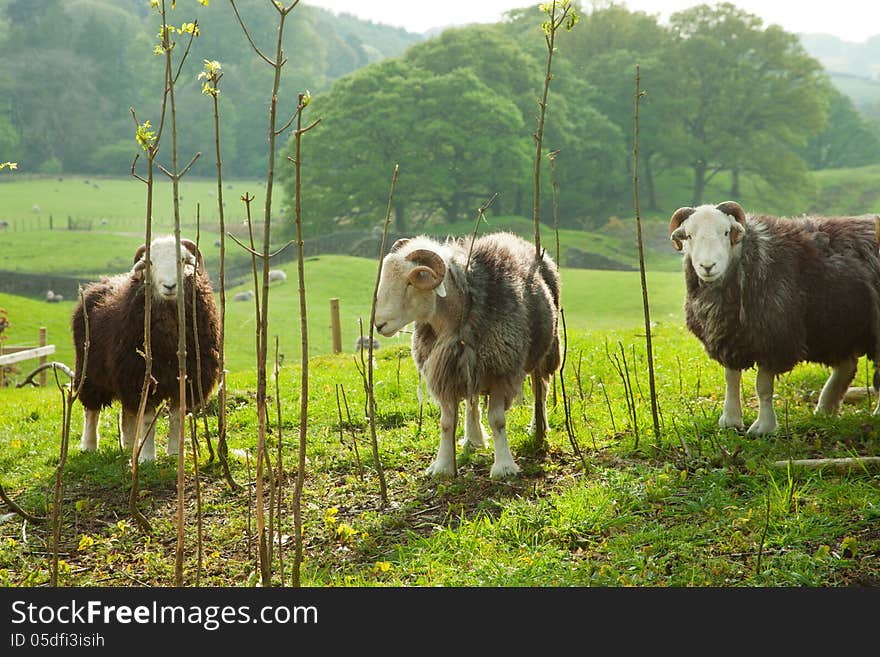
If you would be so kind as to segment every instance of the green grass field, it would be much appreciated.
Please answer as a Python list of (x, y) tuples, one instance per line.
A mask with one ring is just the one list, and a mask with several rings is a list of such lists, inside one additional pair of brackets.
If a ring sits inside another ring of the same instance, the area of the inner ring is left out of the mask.
[[(564, 377), (578, 455), (565, 430), (565, 409), (559, 384), (550, 398), (550, 431), (548, 449), (535, 452), (528, 444), (529, 403), (517, 401), (507, 416), (511, 447), (523, 472), (513, 480), (490, 481), (491, 450), (460, 456), (457, 479), (436, 481), (422, 474), (438, 448), (438, 413), (433, 404), (419, 405), (415, 370), (406, 348), (378, 350), (375, 365), (378, 449), (387, 487), (388, 504), (382, 504), (364, 411), (364, 393), (355, 364), (347, 354), (311, 358), (304, 519), (304, 586), (875, 586), (880, 584), (880, 490), (875, 472), (858, 469), (843, 473), (773, 467), (778, 459), (876, 454), (880, 448), (876, 422), (865, 404), (846, 405), (840, 418), (813, 418), (811, 410), (825, 374), (822, 367), (802, 366), (777, 382), (778, 435), (757, 439), (717, 427), (723, 384), (721, 368), (707, 360), (698, 343), (677, 325), (660, 325), (654, 333), (661, 434), (659, 441), (652, 431), (643, 336), (636, 330), (585, 331), (571, 337)], [(65, 471), (65, 495), (59, 583), (65, 586), (169, 586), (174, 580), (175, 461), (164, 456), (140, 471), (140, 506), (153, 527), (152, 535), (139, 532), (127, 512), (130, 471), (116, 443), (115, 413), (104, 414), (100, 451), (82, 454), (76, 447), (82, 419), (76, 407), (72, 423), (73, 444)], [(200, 561), (196, 541), (195, 481), (191, 463), (187, 465), (185, 584), (206, 586), (250, 586), (255, 583), (253, 486), (230, 492), (215, 462), (209, 464), (203, 445), (200, 465), (204, 557)], [(51, 385), (44, 389), (0, 389), (0, 477), (7, 492), (32, 514), (45, 515), (52, 492), (61, 428), (61, 394)], [(289, 582), (292, 527), (289, 508), (298, 445), (299, 366), (286, 359), (280, 374), (283, 515), (277, 528), (273, 582)], [(50, 536), (42, 523), (29, 522), (24, 542), (21, 519), (9, 514), (0, 523), (0, 586), (41, 586), (48, 580)], [(253, 483), (256, 419), (253, 406), (255, 376), (239, 371), (229, 379), (229, 437), (235, 481)], [(630, 419), (623, 380), (608, 354), (626, 353), (636, 421)], [(753, 372), (744, 377), (746, 423), (754, 419)], [(270, 451), (276, 459), (275, 404), (270, 404)], [(340, 423), (336, 395), (341, 386), (348, 404)]]
[[(530, 386), (508, 412), (508, 433), (521, 475), (505, 482), (490, 480), (491, 449), (459, 456), (457, 478), (437, 481), (424, 475), (439, 442), (438, 408), (421, 398), (406, 333), (385, 341), (375, 355), (377, 463), (373, 457), (363, 384), (352, 350), (360, 318), (367, 323), (377, 262), (348, 256), (321, 255), (305, 261), (310, 351), (303, 537), (305, 586), (456, 586), (831, 587), (880, 585), (880, 489), (876, 469), (813, 470), (773, 465), (787, 459), (880, 455), (880, 429), (870, 401), (845, 405), (840, 417), (814, 417), (812, 411), (828, 369), (804, 364), (777, 379), (775, 398), (780, 427), (775, 435), (759, 438), (716, 426), (723, 397), (723, 372), (682, 324), (684, 286), (677, 255), (655, 262), (648, 272), (660, 436), (654, 435), (639, 273), (562, 269), (563, 297), (568, 342), (565, 369), (550, 395), (550, 433), (547, 447), (536, 451), (529, 442)], [(152, 534), (139, 532), (126, 508), (132, 473), (117, 443), (116, 406), (103, 414), (101, 448), (94, 454), (77, 449), (82, 420), (79, 405), (73, 407), (70, 456), (66, 465), (59, 569), (62, 586), (169, 586), (174, 582), (176, 461), (164, 456), (141, 470), (139, 506), (152, 525)], [(254, 515), (254, 457), (257, 433), (253, 302), (230, 301), (243, 286), (229, 290), (226, 351), (229, 370), (228, 424), (232, 475), (244, 488), (231, 491), (202, 442), (199, 471), (203, 550), (198, 551), (195, 469), (187, 462), (185, 584), (207, 586), (253, 586), (256, 582)], [(47, 388), (0, 388), (0, 481), (7, 493), (29, 512), (43, 517), (50, 509), (62, 430), (62, 395), (51, 379)], [(296, 266), (287, 263), (288, 282), (270, 288), (270, 337), (278, 336), (284, 359), (278, 379), (279, 404), (269, 404), (269, 449), (275, 460), (279, 444), (284, 463), (275, 466), (283, 499), (281, 519), (275, 518), (273, 584), (289, 583), (294, 529), (289, 513), (299, 445), (300, 343)], [(138, 231), (39, 231), (35, 229), (0, 234), (0, 270), (5, 256), (22, 270), (84, 273), (128, 267), (127, 256), (96, 261), (94, 253), (129, 253)], [(11, 513), (0, 515), (0, 586), (44, 586), (49, 580), (51, 534), (45, 522), (26, 522)], [(72, 363), (68, 324), (73, 301), (57, 304), (0, 293), (12, 325), (4, 331), (9, 344), (34, 344), (39, 326), (46, 326), (58, 360)], [(329, 299), (340, 299), (344, 354), (331, 355)], [(743, 376), (745, 422), (755, 418), (754, 370)], [(598, 238), (573, 231), (563, 234), (567, 245), (596, 245)], [(622, 241), (609, 239), (598, 246), (623, 258)], [(158, 453), (164, 454), (165, 418), (158, 425)], [(387, 505), (379, 495), (379, 464), (387, 485)], [(215, 402), (206, 421), (216, 443)], [(868, 381), (871, 371), (862, 360), (857, 381)], [(840, 173), (849, 190), (859, 175)]]
[[(371, 260), (346, 256), (318, 256), (307, 259), (305, 269), (310, 355), (332, 353), (330, 298), (339, 299), (343, 351), (350, 352), (360, 332), (359, 320), (363, 321), (363, 332), (368, 335), (372, 295), (378, 264)], [(567, 326), (572, 335), (588, 330), (603, 330), (644, 325), (640, 278), (638, 272), (621, 272), (565, 269), (563, 273), (563, 304)], [(50, 342), (56, 346), (56, 359), (72, 365), (73, 355), (69, 324), (74, 301), (68, 300), (54, 304), (0, 293), (0, 308), (6, 308), (11, 326), (4, 332), (10, 345), (36, 345), (40, 326), (46, 326)], [(278, 267), (287, 273), (287, 281), (282, 284), (273, 283), (270, 288), (270, 319), (269, 332), (274, 349), (274, 336), (278, 335), (281, 353), (287, 358), (299, 358), (301, 346), (297, 274), (295, 262)], [(243, 285), (227, 290), (226, 355), (229, 369), (234, 372), (255, 367), (254, 338), (254, 301), (238, 302), (232, 300), (236, 292), (251, 289), (253, 285)], [(652, 321), (672, 325), (681, 325), (684, 287), (681, 272), (648, 272), (648, 285), (652, 309)], [(381, 343), (391, 345), (409, 345), (409, 334), (402, 333)]]

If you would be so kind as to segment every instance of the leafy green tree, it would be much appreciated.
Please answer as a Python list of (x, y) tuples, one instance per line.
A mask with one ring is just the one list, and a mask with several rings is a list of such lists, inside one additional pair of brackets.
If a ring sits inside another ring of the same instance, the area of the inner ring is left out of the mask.
[[(528, 145), (520, 112), (511, 101), (492, 91), (468, 69), (456, 69), (441, 75), (431, 75), (400, 60), (389, 60), (358, 72), (338, 82), (329, 93), (314, 98), (314, 112), (323, 118), (321, 128), (313, 134), (306, 156), (309, 162), (303, 169), (303, 198), (325, 229), (360, 228), (376, 225), (387, 205), (387, 183), (395, 164), (401, 165), (395, 199), (395, 228), (402, 232), (435, 213), (450, 221), (468, 216), (494, 193), (505, 194), (516, 186), (528, 167)], [(284, 184), (292, 199), (292, 182), (288, 173)]]
[[(635, 66), (640, 66), (643, 89), (648, 93), (641, 101), (640, 180), (648, 209), (659, 210), (654, 178), (668, 168), (676, 166), (683, 156), (681, 127), (670, 119), (678, 115), (679, 96), (668, 92), (674, 85), (671, 72), (661, 60), (662, 56), (671, 46), (671, 34), (652, 17), (642, 12), (631, 12), (622, 6), (613, 5), (606, 8), (594, 10), (584, 17), (577, 31), (569, 37), (561, 58), (576, 68), (559, 83), (564, 91), (569, 78), (590, 80), (589, 96), (578, 99), (578, 104), (589, 103), (616, 126), (623, 141), (620, 145), (622, 169), (612, 172), (619, 201), (613, 212), (620, 214), (631, 208), (631, 194), (621, 188), (624, 183), (631, 188), (632, 172), (634, 93)], [(565, 94), (571, 101), (571, 93)]]
[(781, 194), (795, 194), (807, 184), (805, 165), (797, 153), (809, 137), (822, 129), (826, 119), (830, 84), (819, 62), (807, 55), (796, 37), (773, 25), (763, 28), (761, 19), (725, 2), (712, 7), (703, 4), (675, 14), (669, 20), (676, 41), (665, 61), (678, 85), (669, 91), (682, 99), (679, 120), (684, 133), (688, 164), (693, 174), (691, 203), (702, 203), (707, 183), (721, 171), (732, 173), (731, 196), (737, 197), (739, 174), (748, 174), (768, 184)]
[(832, 91), (827, 125), (822, 132), (810, 138), (804, 150), (804, 156), (810, 169), (816, 170), (822, 169), (863, 166), (880, 162), (880, 125), (864, 118), (849, 97), (834, 89)]

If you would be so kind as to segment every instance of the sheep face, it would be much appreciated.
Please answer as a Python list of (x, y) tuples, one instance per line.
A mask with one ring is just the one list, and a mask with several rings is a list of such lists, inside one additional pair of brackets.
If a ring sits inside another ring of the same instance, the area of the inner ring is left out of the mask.
[(745, 214), (741, 207), (734, 202), (726, 202), (717, 206), (703, 205), (693, 208), (681, 208), (674, 213), (670, 223), (670, 238), (675, 248), (690, 256), (691, 264), (696, 274), (702, 281), (710, 283), (723, 278), (730, 264), (732, 256), (745, 230)]
[[(189, 240), (181, 240), (181, 246), (178, 254), (175, 245), (175, 240), (173, 236), (156, 237), (151, 243), (151, 270), (153, 298), (159, 301), (168, 301), (176, 299), (177, 291), (177, 264), (178, 258), (183, 264), (183, 277), (193, 276), (197, 264), (202, 267), (202, 258), (195, 244)], [(142, 278), (145, 267), (144, 257), (145, 249), (142, 245), (136, 253), (134, 266), (132, 272), (136, 278)]]
[(441, 256), (435, 252), (425, 249), (419, 249), (402, 254), (392, 250), (383, 261), (377, 295), (375, 318), (375, 327), (384, 337), (390, 337), (412, 321), (428, 321), (434, 311), (436, 298), (446, 296), (444, 281), (446, 266)]

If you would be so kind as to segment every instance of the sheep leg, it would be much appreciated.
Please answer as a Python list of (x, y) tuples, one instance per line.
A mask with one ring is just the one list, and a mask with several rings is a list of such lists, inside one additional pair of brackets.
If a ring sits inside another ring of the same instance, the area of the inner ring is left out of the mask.
[(546, 404), (549, 391), (549, 378), (545, 378), (536, 374), (532, 374), (531, 379), (534, 395), (534, 405), (528, 431), (530, 435), (538, 436), (537, 429), (539, 421), (543, 429), (542, 437), (546, 437), (549, 432), (549, 427)]
[(84, 451), (96, 451), (99, 439), (98, 430), (100, 414), (100, 409), (89, 409), (84, 407), (84, 421), (80, 447)]
[(487, 443), (487, 437), (486, 432), (481, 423), (481, 409), (479, 397), (466, 400), (466, 412), (465, 431), (464, 438), (460, 441), (460, 445), (466, 450), (474, 450), (484, 448)]
[(519, 472), (519, 468), (514, 461), (509, 446), (506, 434), (506, 401), (503, 395), (495, 394), (490, 394), (489, 400), (488, 419), (493, 434), (494, 446), (494, 462), (489, 475), (493, 480), (515, 475)]
[(427, 475), (435, 477), (454, 477), (456, 472), (455, 463), (455, 434), (458, 417), (458, 403), (442, 402), (440, 422), (441, 434), (439, 447), (435, 460), (426, 470)]
[(742, 428), (743, 424), (741, 395), (741, 378), (742, 374), (741, 370), (729, 368), (725, 368), (724, 372), (725, 378), (725, 393), (722, 416), (719, 419), (719, 427), (724, 428), (733, 427)]
[[(139, 463), (155, 461), (155, 450), (154, 439), (155, 429), (154, 425), (155, 409), (147, 407), (144, 412), (143, 420), (141, 425), (140, 440), (142, 444), (138, 458)], [(123, 444), (127, 450), (132, 451), (135, 447), (135, 441), (137, 437), (137, 411), (133, 411), (123, 408), (122, 415), (122, 434)]]
[(777, 420), (774, 408), (773, 401), (774, 382), (775, 374), (759, 367), (756, 378), (756, 390), (759, 408), (758, 417), (748, 429), (748, 434), (766, 434), (771, 433), (777, 429)]
[(834, 414), (839, 412), (843, 398), (856, 373), (858, 365), (858, 359), (853, 357), (845, 360), (833, 366), (831, 374), (822, 388), (815, 411), (816, 414)]
[(179, 403), (171, 403), (169, 407), (169, 428), (166, 446), (166, 455), (178, 455), (179, 449), (180, 425), (180, 408)]

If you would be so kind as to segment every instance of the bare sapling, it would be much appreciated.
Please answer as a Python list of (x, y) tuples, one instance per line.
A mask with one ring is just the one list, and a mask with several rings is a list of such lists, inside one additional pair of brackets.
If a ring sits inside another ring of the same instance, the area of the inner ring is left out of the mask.
[[(145, 306), (144, 321), (144, 348), (145, 370), (137, 416), (135, 437), (133, 441), (131, 458), (132, 482), (129, 499), (129, 510), (140, 530), (148, 533), (152, 531), (150, 524), (137, 505), (139, 494), (139, 456), (145, 440), (151, 430), (143, 431), (143, 420), (150, 391), (154, 384), (152, 373), (151, 317), (152, 299), (151, 252), (154, 180), (155, 167), (162, 167), (155, 161), (158, 155), (160, 142), (173, 94), (173, 84), (177, 77), (171, 74), (171, 52), (176, 43), (171, 40), (171, 34), (178, 30), (168, 24), (166, 4), (164, 0), (155, 6), (159, 14), (161, 26), (160, 35), (161, 41), (153, 51), (165, 54), (165, 71), (159, 123), (155, 130), (149, 120), (139, 123), (134, 108), (130, 110), (136, 126), (136, 140), (147, 156), (147, 173), (146, 178), (136, 173), (137, 155), (131, 164), (131, 175), (146, 184), (144, 299)], [(199, 30), (195, 22), (183, 26), (180, 31), (190, 35), (180, 62), (181, 67)], [(176, 147), (174, 154), (173, 175), (177, 175), (176, 158)], [(181, 423), (181, 432), (178, 437), (178, 444), (182, 445), (183, 423)], [(180, 200), (175, 181), (175, 202)]]
[[(264, 211), (262, 260), (262, 293), (257, 345), (257, 386), (256, 401), (258, 421), (258, 436), (256, 478), (256, 511), (260, 561), (260, 573), (262, 585), (266, 587), (271, 586), (271, 566), (265, 530), (262, 483), (264, 454), (266, 450), (268, 321), (269, 275), (273, 189), (274, 182), (277, 138), (290, 126), (296, 116), (301, 116), (301, 110), (278, 130), (277, 126), (277, 109), (282, 70), (287, 60), (283, 51), (283, 39), (285, 22), (288, 16), (300, 2), (296, 0), (286, 7), (280, 0), (270, 3), (279, 16), (274, 58), (265, 55), (254, 41), (241, 16), (234, 0), (229, 0), (238, 21), (248, 41), (258, 57), (273, 69), (274, 74), (269, 106), (268, 147), (268, 159)], [(302, 94), (298, 104), (302, 105)]]
[(373, 351), (375, 315), (379, 283), (381, 278), (382, 262), (385, 255), (387, 240), (388, 229), (390, 225), (395, 191), (399, 173), (399, 164), (395, 164), (390, 187), (388, 200), (384, 222), (375, 282), (372, 295), (369, 328), (369, 350), (367, 364), (366, 390), (368, 406), (368, 412), (373, 458), (379, 479), (381, 504), (384, 506), (388, 504), (386, 483), (383, 469), (379, 455), (376, 425), (376, 407), (374, 389)]
[[(534, 165), (534, 197), (533, 214), (536, 260), (541, 260), (542, 256), (540, 230), (540, 206), (541, 174), (543, 139), (550, 85), (553, 78), (552, 69), (553, 56), (556, 50), (556, 41), (558, 30), (564, 26), (566, 31), (571, 31), (578, 21), (579, 17), (569, 0), (554, 0), (540, 4), (540, 10), (546, 14), (547, 18), (542, 25), (547, 51), (546, 65), (542, 95), (539, 104), (539, 111), (537, 119), (537, 128), (534, 134), (536, 145), (536, 151)], [(543, 435), (543, 428), (538, 428), (538, 433)]]
[[(196, 521), (197, 535), (196, 539), (197, 547), (197, 565), (194, 586), (199, 587), (204, 560), (203, 539), (204, 532), (203, 527), (202, 500), (201, 485), (199, 465), (199, 454), (197, 434), (197, 422), (195, 414), (190, 414), (190, 432), (192, 447), (192, 455), (194, 479), (196, 499)], [(194, 400), (192, 388), (192, 383), (190, 380), (189, 384), (191, 397), (192, 395)]]
[(58, 377), (58, 369), (54, 368), (56, 385), (61, 393), (62, 403), (62, 432), (60, 446), (59, 462), (56, 469), (51, 518), (52, 530), (52, 559), (50, 571), (50, 587), (58, 587), (58, 573), (63, 497), (63, 478), (68, 452), (72, 409), (74, 403), (78, 398), (85, 380), (90, 346), (89, 320), (84, 301), (82, 287), (79, 291), (80, 301), (83, 309), (84, 329), (84, 337), (83, 364), (79, 381), (73, 380), (63, 387)]
[(275, 335), (275, 344), (274, 374), (275, 388), (275, 398), (277, 430), (276, 478), (277, 496), (277, 536), (279, 571), (279, 579), (283, 585), (284, 579), (284, 565), (282, 531), (282, 505), (283, 461), (282, 418), (280, 394), (280, 373), (281, 355), (279, 351), (280, 344), (278, 335)]
[[(165, 60), (165, 93), (168, 99), (171, 137), (171, 169), (157, 163), (158, 168), (172, 181), (173, 231), (177, 253), (181, 247), (180, 222), (180, 182), (201, 154), (197, 152), (187, 165), (181, 169), (178, 160), (176, 102), (175, 87), (193, 40), (199, 33), (197, 22), (185, 23), (179, 30), (168, 24), (165, 9), (165, 0), (161, 0), (162, 29), (160, 33), (161, 47)], [(177, 294), (178, 338), (178, 393), (179, 397), (177, 425), (178, 456), (177, 461), (177, 537), (175, 553), (175, 586), (183, 586), (183, 566), (185, 539), (185, 476), (186, 384), (187, 378), (186, 355), (186, 319), (184, 294)], [(170, 37), (176, 31), (189, 34), (187, 45), (175, 68), (172, 52), (177, 42)], [(183, 262), (177, 258), (177, 290), (184, 290)]]
[[(358, 472), (358, 478), (362, 483), (364, 480), (364, 471), (357, 443), (357, 438), (353, 423), (351, 419), (351, 414), (344, 387), (341, 383), (335, 386), (340, 435), (340, 444), (353, 452)], [(351, 435), (351, 444), (350, 446), (345, 442), (344, 431), (345, 426), (348, 428)], [(347, 413), (343, 420), (342, 409), (343, 404)], [(340, 391), (342, 400), (340, 404)]]
[(636, 64), (636, 79), (634, 101), (634, 139), (633, 162), (633, 183), (634, 207), (636, 222), (641, 284), (643, 302), (650, 395), (654, 434), (656, 445), (659, 449), (661, 441), (660, 425), (659, 421), (653, 357), (651, 320), (650, 319), (650, 308), (646, 276), (639, 199), (639, 114), (640, 100), (647, 93), (641, 89), (640, 66)]
[[(586, 470), (587, 464), (578, 444), (571, 416), (571, 410), (566, 391), (564, 375), (567, 358), (567, 329), (565, 321), (564, 309), (560, 293), (560, 321), (563, 340), (562, 351), (562, 358), (558, 374), (562, 396), (566, 432), (575, 454), (579, 457), (584, 468)], [(548, 154), (551, 167), (552, 195), (553, 221), (555, 241), (555, 253), (557, 266), (561, 266), (560, 257), (560, 245), (558, 223), (558, 186), (555, 173), (556, 169), (556, 160), (560, 152), (558, 149)], [(555, 394), (555, 385), (553, 389)]]
[[(207, 415), (206, 401), (202, 384), (201, 350), (198, 329), (198, 316), (194, 311), (193, 315), (192, 328), (196, 365), (196, 381), (199, 393), (198, 400), (198, 414), (202, 416), (206, 445), (209, 452), (208, 463), (212, 463), (215, 456), (212, 444)], [(201, 250), (200, 237), (200, 204), (196, 205), (196, 244), (197, 250)], [(192, 307), (196, 309), (197, 299), (197, 290), (194, 284), (191, 297)], [(197, 262), (194, 275), (198, 276), (202, 273)], [(190, 395), (195, 402), (196, 397), (193, 393), (190, 380)]]
[(227, 394), (225, 356), (225, 326), (226, 304), (225, 276), (226, 242), (225, 219), (225, 205), (223, 199), (221, 143), (220, 137), (219, 84), (223, 74), (221, 63), (214, 60), (204, 60), (204, 71), (197, 78), (203, 80), (202, 93), (211, 97), (213, 106), (214, 132), (217, 179), (217, 197), (220, 239), (219, 268), (220, 328), (220, 379), (218, 389), (218, 420), (217, 453), (224, 477), (231, 490), (237, 490), (241, 487), (234, 481), (229, 468), (227, 437)]
[[(569, 0), (553, 0), (540, 5), (540, 10), (545, 13), (547, 18), (541, 25), (547, 49), (547, 55), (544, 81), (537, 119), (537, 125), (534, 137), (536, 144), (533, 181), (534, 185), (533, 221), (534, 225), (535, 259), (538, 264), (542, 261), (544, 253), (541, 247), (541, 178), (543, 138), (547, 112), (550, 85), (553, 78), (552, 65), (553, 56), (556, 50), (556, 40), (561, 27), (570, 32), (579, 20), (579, 16)], [(547, 420), (544, 416), (545, 408), (539, 401), (545, 398), (544, 384), (539, 377), (532, 375), (532, 387), (535, 398), (534, 415), (535, 433), (533, 437), (533, 448), (542, 450), (546, 445)]]

